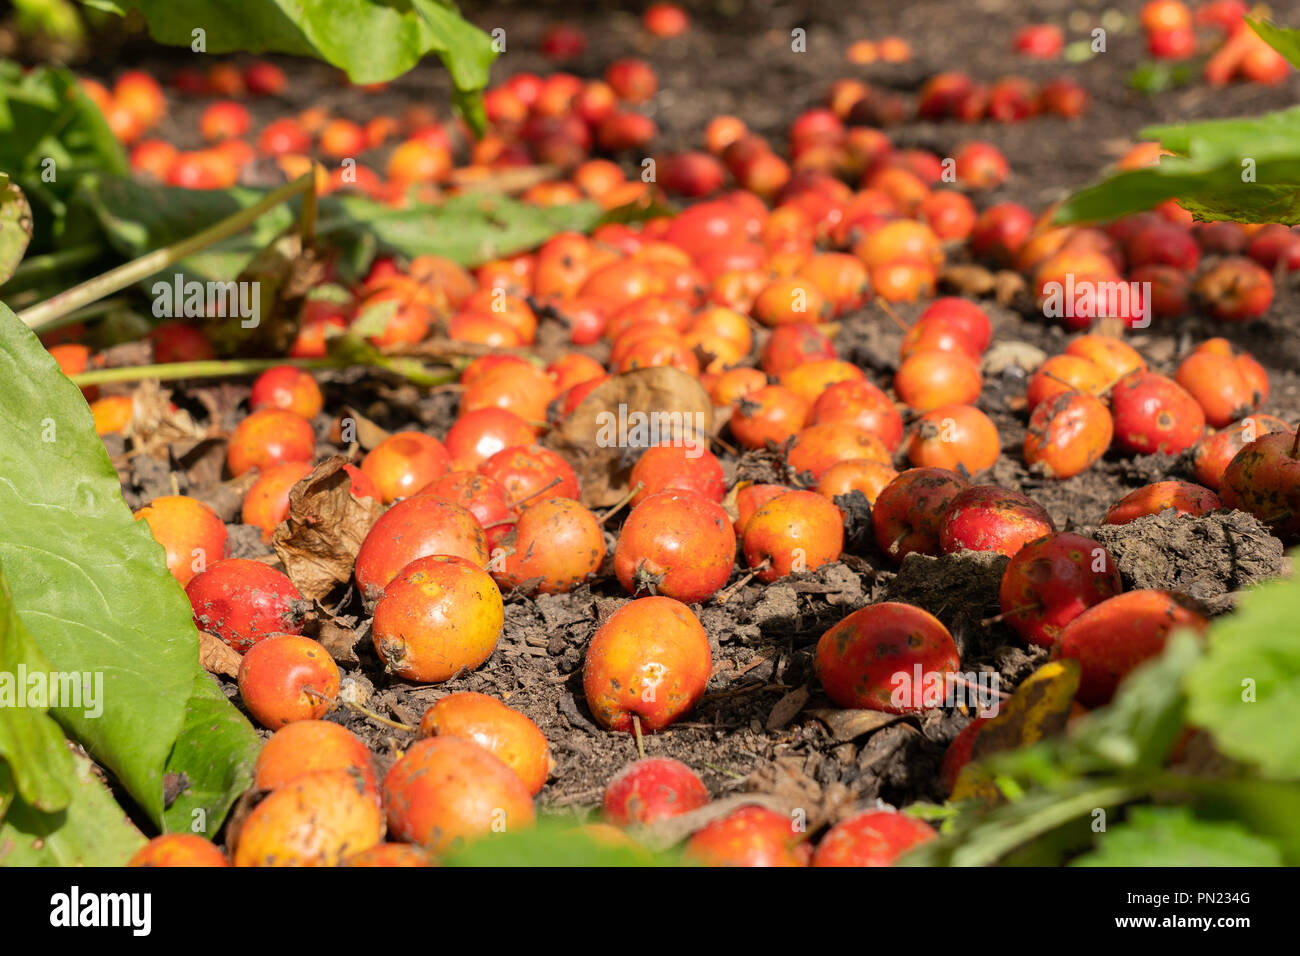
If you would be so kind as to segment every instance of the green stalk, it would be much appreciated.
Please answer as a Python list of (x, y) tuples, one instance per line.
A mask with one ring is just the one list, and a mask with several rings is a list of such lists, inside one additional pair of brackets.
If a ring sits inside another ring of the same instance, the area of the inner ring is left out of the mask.
[(19, 317), (32, 329), (39, 331), (67, 314), (143, 280), (193, 254), (228, 238), (241, 231), (266, 212), (299, 194), (314, 191), (314, 169), (293, 182), (279, 188), (252, 205), (185, 239), (156, 250), (71, 288), (19, 313)]
[(6, 283), (1, 287), (7, 295), (23, 290), (38, 284), (51, 275), (66, 269), (72, 269), (92, 261), (105, 252), (104, 247), (98, 244), (87, 244), (27, 258), (20, 263)]
[[(329, 368), (370, 367), (371, 363), (361, 363), (342, 358), (324, 357), (320, 358), (240, 358), (220, 360), (208, 360), (98, 369), (71, 376), (71, 381), (80, 387), (105, 384), (138, 381), (147, 379), (162, 380), (193, 379), (251, 375), (259, 374), (271, 368), (285, 365), (308, 370)], [(448, 368), (438, 372), (429, 372), (430, 384), (439, 384), (456, 380), (458, 374), (455, 369)]]

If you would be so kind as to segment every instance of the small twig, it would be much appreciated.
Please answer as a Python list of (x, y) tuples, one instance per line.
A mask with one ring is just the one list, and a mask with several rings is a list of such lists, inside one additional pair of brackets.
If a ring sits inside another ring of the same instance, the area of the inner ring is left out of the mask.
[(645, 759), (646, 755), (645, 751), (641, 725), (639, 715), (634, 713), (632, 716), (633, 727), (639, 758), (640, 759)]
[(522, 507), (526, 503), (536, 498), (562, 482), (562, 478), (557, 476), (545, 485), (531, 493), (525, 497), (514, 503), (516, 508)]
[(721, 605), (726, 603), (734, 594), (747, 584), (758, 574), (767, 569), (771, 564), (770, 559), (764, 559), (764, 561), (743, 575), (734, 583), (718, 593), (716, 597), (716, 602)]
[(878, 295), (873, 300), (882, 310), (900, 329), (906, 333), (910, 328), (899, 316), (890, 304), (883, 298)]
[(598, 524), (602, 525), (611, 517), (624, 507), (638, 494), (644, 489), (644, 483), (638, 481), (619, 501), (598, 518)]
[(1042, 608), (1041, 603), (1033, 603), (1018, 607), (1006, 612), (983, 619), (979, 622), (981, 626), (987, 627), (993, 624), (1002, 622), (1008, 618), (1024, 613)]

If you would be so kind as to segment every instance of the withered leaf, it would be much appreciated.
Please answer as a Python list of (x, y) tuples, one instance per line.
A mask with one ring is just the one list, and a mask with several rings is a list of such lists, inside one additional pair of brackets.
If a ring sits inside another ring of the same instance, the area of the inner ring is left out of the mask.
[(315, 638), (337, 663), (350, 666), (360, 663), (354, 648), (361, 637), (358, 631), (329, 619), (321, 621)]
[(818, 709), (807, 711), (808, 715), (824, 723), (829, 730), (833, 739), (842, 742), (849, 741), (901, 719), (900, 715), (867, 709)]
[(800, 686), (784, 695), (774, 706), (769, 714), (765, 727), (769, 731), (774, 731), (782, 729), (790, 724), (807, 703), (810, 695), (807, 686)]
[[(354, 441), (364, 450), (370, 450), (392, 435), (392, 434), (351, 407), (345, 407), (340, 417), (335, 423), (333, 430), (338, 432), (337, 436), (331, 434), (331, 440), (337, 440), (337, 444), (346, 445)], [(353, 435), (344, 435), (347, 419), (351, 419)]]
[(382, 511), (382, 505), (374, 499), (353, 497), (350, 490), (351, 477), (342, 469), (346, 459), (335, 455), (320, 465), (291, 490), (289, 515), (274, 531), (272, 545), (290, 578), (306, 599), (321, 600), (335, 587), (350, 578), (357, 553), (366, 535)]
[(207, 632), (200, 631), (200, 663), (208, 673), (217, 674), (233, 678), (237, 676), (241, 660), (240, 655), (221, 639)]
[(713, 406), (709, 396), (695, 378), (675, 368), (665, 366), (635, 370), (613, 376), (591, 392), (572, 413), (549, 434), (546, 442), (572, 464), (580, 478), (583, 504), (591, 508), (611, 506), (627, 493), (630, 470), (642, 449), (656, 443), (678, 442), (689, 448), (707, 445), (713, 426)]
[(956, 264), (945, 267), (939, 276), (939, 284), (945, 289), (959, 294), (978, 297), (986, 295), (995, 290), (996, 281), (993, 273), (981, 266), (974, 264)]
[(171, 442), (198, 442), (209, 436), (208, 430), (198, 425), (187, 411), (174, 405), (171, 400), (172, 392), (163, 388), (157, 380), (145, 379), (138, 384), (133, 395), (134, 405), (133, 414), (124, 434), (133, 441), (135, 449), (140, 453), (161, 457), (166, 455)]

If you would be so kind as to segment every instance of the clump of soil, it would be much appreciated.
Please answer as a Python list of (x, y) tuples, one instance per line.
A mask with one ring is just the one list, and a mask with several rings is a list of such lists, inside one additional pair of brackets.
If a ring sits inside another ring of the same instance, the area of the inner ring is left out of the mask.
[(1171, 508), (1159, 514), (1145, 516), (1125, 524), (1100, 526), (1093, 536), (1109, 550), (1117, 564), (1126, 589), (1155, 588), (1181, 592), (1197, 600), (1217, 613), (1232, 608), (1234, 593), (1261, 580), (1279, 575), (1284, 569), (1284, 545), (1255, 517), (1240, 511), (1222, 511), (1196, 517), (1179, 514)]

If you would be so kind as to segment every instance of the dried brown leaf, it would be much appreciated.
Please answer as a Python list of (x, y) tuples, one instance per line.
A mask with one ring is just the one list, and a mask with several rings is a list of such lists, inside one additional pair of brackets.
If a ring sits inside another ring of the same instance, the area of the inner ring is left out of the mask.
[(808, 716), (813, 717), (826, 725), (833, 739), (842, 742), (849, 741), (901, 719), (900, 715), (867, 709), (817, 709), (807, 711)]
[(337, 585), (349, 580), (361, 543), (382, 511), (382, 505), (370, 497), (356, 498), (350, 491), (351, 478), (343, 468), (345, 458), (336, 455), (321, 464), (290, 492), (290, 509), (287, 518), (274, 530), (272, 545), (291, 579), (306, 599), (321, 600)]
[(219, 638), (206, 632), (200, 631), (200, 662), (204, 669), (210, 673), (233, 678), (237, 676), (241, 660), (240, 654)]
[(590, 508), (605, 507), (617, 502), (627, 493), (630, 470), (641, 450), (652, 444), (674, 441), (706, 445), (713, 426), (713, 405), (706, 392), (695, 378), (671, 366), (632, 370), (612, 377), (592, 391), (575, 410), (548, 435), (547, 443), (573, 465), (580, 479), (583, 503)]

